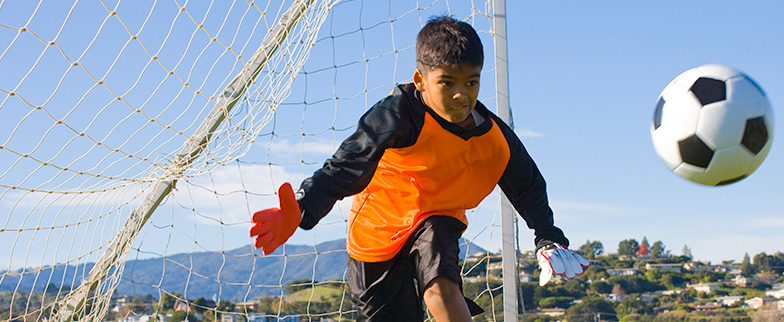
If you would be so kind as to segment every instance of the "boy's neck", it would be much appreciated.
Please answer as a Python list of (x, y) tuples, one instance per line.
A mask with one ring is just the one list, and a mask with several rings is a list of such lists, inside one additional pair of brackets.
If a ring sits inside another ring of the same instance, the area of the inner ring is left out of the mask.
[(470, 113), (467, 118), (463, 121), (455, 124), (466, 130), (471, 130), (477, 127), (477, 125), (473, 115), (473, 113)]

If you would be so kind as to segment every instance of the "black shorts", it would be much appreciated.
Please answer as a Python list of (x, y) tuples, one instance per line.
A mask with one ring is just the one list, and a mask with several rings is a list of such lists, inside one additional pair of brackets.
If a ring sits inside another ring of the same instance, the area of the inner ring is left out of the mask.
[[(425, 220), (411, 235), (402, 249), (393, 259), (382, 262), (360, 262), (349, 257), (347, 271), (350, 291), (352, 299), (358, 306), (359, 312), (358, 321), (372, 321), (419, 322), (424, 320), (423, 296), (426, 286), (437, 277), (447, 277), (463, 285), (458, 261), (459, 251), (459, 239), (466, 226), (454, 217), (434, 216)], [(484, 311), (471, 300), (465, 299), (473, 316)]]

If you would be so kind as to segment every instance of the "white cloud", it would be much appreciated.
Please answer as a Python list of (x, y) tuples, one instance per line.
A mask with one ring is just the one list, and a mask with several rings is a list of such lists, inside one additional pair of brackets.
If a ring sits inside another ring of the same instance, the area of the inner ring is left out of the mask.
[(529, 128), (519, 128), (515, 130), (516, 135), (521, 138), (526, 138), (543, 137), (544, 135), (543, 133), (537, 132)]
[[(189, 180), (190, 185), (174, 192), (181, 202), (197, 210), (201, 216), (195, 216), (198, 223), (216, 226), (221, 222), (228, 225), (249, 223), (251, 212), (279, 205), (275, 192), (281, 183), (290, 182), (295, 191), (304, 178), (297, 166), (291, 167), (258, 165), (241, 165), (241, 172), (235, 167), (227, 167), (215, 172), (211, 176), (207, 175)], [(339, 222), (347, 220), (351, 205), (352, 198), (348, 197), (337, 202), (332, 212), (325, 217), (321, 222)]]
[(302, 175), (296, 171), (292, 171), (287, 167), (271, 165), (243, 165), (240, 169), (236, 167), (225, 167), (213, 173), (190, 179), (188, 185), (172, 193), (180, 200), (178, 202), (197, 210), (201, 216), (195, 216), (195, 220), (203, 224), (216, 225), (220, 223), (231, 224), (250, 222), (250, 213), (265, 208), (277, 206), (278, 199), (275, 193), (280, 184), (287, 182), (291, 183), (295, 191), (302, 179)]
[(260, 142), (255, 144), (261, 145), (259, 148), (272, 154), (289, 156), (296, 155), (321, 156), (322, 158), (326, 158), (332, 155), (339, 146), (342, 141), (342, 138), (334, 139), (329, 139), (321, 137), (305, 137), (304, 143), (302, 140), (286, 138), (284, 139), (278, 139), (271, 142)]
[(745, 225), (750, 227), (765, 228), (784, 228), (784, 217), (763, 217), (757, 218), (751, 217), (751, 219), (746, 222)]

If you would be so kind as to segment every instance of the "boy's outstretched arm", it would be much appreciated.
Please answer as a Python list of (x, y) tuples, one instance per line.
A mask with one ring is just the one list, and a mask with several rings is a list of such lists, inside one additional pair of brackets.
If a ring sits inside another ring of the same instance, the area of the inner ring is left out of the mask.
[(590, 263), (581, 255), (568, 250), (569, 242), (562, 230), (554, 226), (553, 213), (550, 207), (546, 191), (546, 183), (538, 168), (513, 130), (501, 120), (494, 116), (510, 146), (510, 159), (504, 174), (498, 184), (530, 228), (534, 230), (537, 260), (541, 269), (540, 280), (540, 286), (546, 285), (554, 275), (562, 275), (569, 280), (583, 273)]
[(261, 248), (264, 255), (271, 254), (278, 247), (287, 241), (290, 236), (293, 235), (301, 220), (301, 212), (293, 191), (292, 186), (288, 183), (283, 183), (279, 188), (278, 193), (280, 206), (275, 208), (271, 208), (255, 212), (252, 217), (252, 221), (254, 225), (250, 230), (251, 237), (256, 236), (255, 245), (256, 248)]

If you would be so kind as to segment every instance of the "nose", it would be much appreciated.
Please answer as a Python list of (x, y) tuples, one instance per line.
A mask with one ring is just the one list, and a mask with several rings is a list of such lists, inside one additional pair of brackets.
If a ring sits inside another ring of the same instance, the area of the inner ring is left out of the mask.
[(465, 90), (464, 88), (460, 87), (456, 87), (453, 95), (452, 98), (456, 100), (460, 100), (466, 97)]

